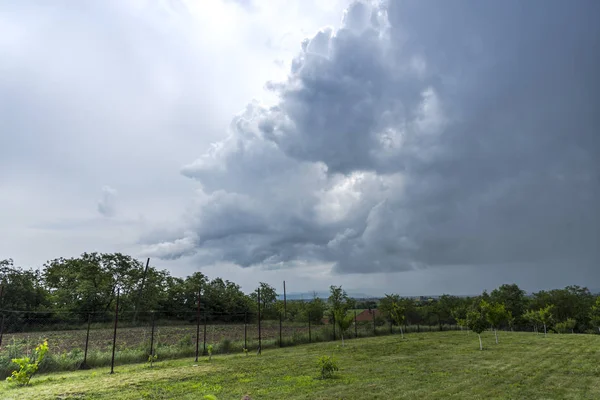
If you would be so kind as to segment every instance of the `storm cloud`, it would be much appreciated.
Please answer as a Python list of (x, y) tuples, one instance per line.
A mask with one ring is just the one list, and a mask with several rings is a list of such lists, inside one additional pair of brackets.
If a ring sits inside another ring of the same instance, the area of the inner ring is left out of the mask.
[(254, 102), (232, 120), (227, 137), (182, 168), (182, 174), (202, 184), (193, 206), (186, 213), (180, 235), (145, 246), (147, 253), (168, 259), (194, 254), (202, 263), (231, 262), (241, 266), (283, 267), (297, 263), (332, 263), (338, 273), (404, 271), (432, 266), (528, 264), (542, 269), (549, 263), (588, 270), (600, 263), (600, 139), (598, 135), (600, 124), (600, 28), (594, 19), (600, 12), (598, 1), (527, 1), (480, 2), (464, 1), (391, 1), (378, 4), (355, 1), (346, 11), (339, 27), (325, 27), (301, 43), (285, 80), (266, 83), (278, 99), (273, 105)]

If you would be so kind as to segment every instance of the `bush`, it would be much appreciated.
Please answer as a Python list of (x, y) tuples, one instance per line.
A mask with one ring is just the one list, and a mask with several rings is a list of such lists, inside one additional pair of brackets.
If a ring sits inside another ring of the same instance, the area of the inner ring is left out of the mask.
[(339, 370), (337, 363), (333, 357), (334, 356), (321, 356), (318, 360), (318, 366), (321, 375), (321, 379), (328, 379), (333, 377), (334, 373)]

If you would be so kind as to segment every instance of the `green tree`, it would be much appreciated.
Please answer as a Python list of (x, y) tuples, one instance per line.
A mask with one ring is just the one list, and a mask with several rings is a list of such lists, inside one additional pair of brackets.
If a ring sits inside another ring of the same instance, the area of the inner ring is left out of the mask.
[(590, 318), (589, 311), (595, 301), (594, 297), (588, 289), (584, 287), (574, 286), (568, 286), (563, 289), (556, 289), (548, 291), (542, 291), (534, 293), (531, 308), (534, 309), (542, 309), (552, 304), (553, 308), (552, 314), (557, 321), (564, 321), (570, 317), (578, 321), (575, 330), (583, 333), (590, 325)]
[(339, 330), (341, 336), (342, 342), (342, 346), (345, 346), (344, 339), (344, 334), (349, 328), (352, 324), (353, 320), (353, 315), (349, 314), (347, 310), (339, 309), (334, 312), (335, 318), (335, 322)]
[(467, 317), (467, 311), (466, 307), (462, 306), (463, 307), (458, 307), (454, 309), (453, 309), (451, 313), (453, 318), (456, 322), (461, 328), (467, 328), (468, 330)]
[(569, 332), (574, 333), (574, 329), (577, 323), (575, 319), (569, 318), (567, 320), (557, 323), (554, 328), (558, 333), (565, 333)]
[(403, 302), (399, 295), (395, 294), (391, 295), (386, 294), (384, 298), (381, 299), (379, 308), (386, 317), (395, 324), (399, 326), (401, 331), (401, 337), (404, 338), (403, 333), (403, 324), (405, 320), (406, 310), (406, 306)]
[[(261, 318), (266, 319), (278, 319), (278, 312), (276, 307), (277, 295), (276, 289), (272, 286), (264, 282), (260, 282), (259, 287), (260, 291), (261, 309)], [(250, 295), (256, 305), (258, 293), (258, 289)]]
[(522, 315), (522, 319), (528, 322), (533, 327), (534, 331), (534, 332), (539, 333), (538, 330), (538, 326), (540, 323), (539, 317), (539, 313), (536, 311), (532, 310), (528, 310)]
[(338, 327), (341, 331), (342, 339), (343, 342), (343, 332), (348, 328), (344, 329), (342, 328), (346, 326), (348, 312), (353, 306), (354, 302), (341, 287), (331, 285), (330, 288), (330, 295), (328, 299), (330, 310), (330, 314)]
[(51, 294), (52, 301), (58, 308), (83, 314), (90, 312), (100, 313), (108, 311), (116, 298), (117, 290), (121, 292), (123, 309), (131, 305), (131, 301), (137, 293), (143, 275), (144, 267), (139, 261), (120, 253), (109, 254), (93, 253), (84, 253), (80, 257), (67, 259), (61, 258), (53, 260), (45, 264), (44, 279), (47, 287)]
[(505, 308), (504, 304), (494, 303), (491, 304), (484, 300), (481, 301), (481, 307), (484, 311), (487, 320), (491, 325), (493, 327), (495, 336), (496, 344), (498, 344), (498, 339), (497, 330), (500, 325), (504, 322), (508, 320), (509, 314)]
[(539, 310), (538, 311), (538, 317), (539, 321), (543, 324), (544, 330), (544, 335), (547, 336), (547, 326), (551, 323), (553, 319), (553, 315), (552, 313), (554, 309), (554, 305), (549, 305)]
[(480, 350), (483, 350), (483, 346), (481, 337), (481, 333), (484, 332), (487, 327), (487, 319), (485, 314), (481, 307), (474, 307), (467, 313), (466, 318), (466, 323), (469, 329), (477, 334), (479, 339)]
[(518, 285), (514, 284), (504, 284), (491, 292), (490, 297), (491, 302), (495, 303), (504, 304), (506, 309), (515, 319), (517, 324), (522, 321), (522, 316), (527, 309), (528, 301), (525, 291), (520, 289)]
[(311, 301), (306, 304), (304, 312), (305, 312), (307, 321), (309, 320), (313, 323), (321, 324), (325, 313), (326, 307), (326, 303), (320, 298), (315, 296)]

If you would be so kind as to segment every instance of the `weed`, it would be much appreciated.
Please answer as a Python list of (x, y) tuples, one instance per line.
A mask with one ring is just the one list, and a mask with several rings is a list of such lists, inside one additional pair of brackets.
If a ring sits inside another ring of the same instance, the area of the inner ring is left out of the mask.
[(333, 357), (334, 356), (320, 356), (317, 362), (319, 370), (321, 375), (321, 379), (327, 379), (332, 378), (335, 372), (339, 370), (337, 363)]
[(15, 358), (11, 361), (19, 366), (19, 370), (12, 372), (11, 376), (7, 378), (7, 382), (15, 383), (20, 386), (24, 386), (28, 385), (32, 377), (38, 370), (40, 362), (42, 362), (48, 350), (48, 342), (44, 341), (43, 343), (37, 346), (33, 352), (32, 357)]

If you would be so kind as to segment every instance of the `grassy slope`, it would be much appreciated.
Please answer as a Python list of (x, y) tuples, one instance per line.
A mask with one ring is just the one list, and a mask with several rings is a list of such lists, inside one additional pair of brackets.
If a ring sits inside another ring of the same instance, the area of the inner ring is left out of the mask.
[[(248, 355), (218, 356), (210, 362), (204, 358), (196, 367), (188, 360), (158, 362), (152, 369), (144, 365), (120, 366), (112, 376), (105, 369), (37, 376), (29, 388), (13, 388), (4, 383), (0, 384), (0, 399), (173, 399), (201, 399), (204, 394), (215, 394), (220, 399), (238, 399), (249, 393), (253, 399), (386, 399), (398, 398), (441, 399), (451, 398), (470, 399), (551, 399), (600, 399), (600, 335), (551, 335), (546, 338), (529, 333), (500, 333), (500, 345), (493, 344), (493, 334), (484, 333), (485, 351), (479, 352), (476, 334), (461, 332), (407, 334), (405, 341), (396, 336), (348, 340), (345, 348), (338, 347), (340, 343), (322, 343), (265, 351), (262, 356)], [(340, 368), (337, 379), (318, 380), (315, 361), (319, 355), (336, 353)]]

